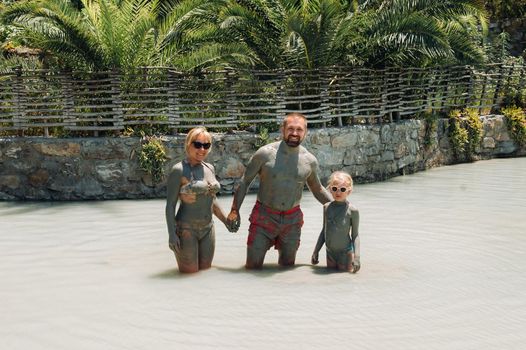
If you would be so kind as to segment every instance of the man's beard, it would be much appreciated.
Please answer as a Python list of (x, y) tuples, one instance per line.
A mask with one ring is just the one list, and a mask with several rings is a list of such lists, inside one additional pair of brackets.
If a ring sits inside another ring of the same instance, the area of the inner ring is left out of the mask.
[(290, 135), (285, 141), (288, 146), (293, 147), (297, 147), (301, 144), (302, 140), (299, 138), (291, 139)]

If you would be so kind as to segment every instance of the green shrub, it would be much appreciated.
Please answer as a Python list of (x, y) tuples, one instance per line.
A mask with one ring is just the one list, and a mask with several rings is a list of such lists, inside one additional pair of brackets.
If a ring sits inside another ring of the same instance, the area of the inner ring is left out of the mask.
[(166, 162), (166, 153), (164, 147), (160, 138), (153, 136), (143, 136), (141, 140), (141, 150), (139, 156), (139, 164), (140, 168), (148, 173), (152, 176), (152, 180), (155, 184), (161, 182), (164, 176), (164, 165)]
[(503, 108), (502, 112), (505, 118), (506, 124), (511, 137), (519, 146), (524, 146), (526, 143), (526, 116), (525, 111), (517, 107), (513, 106), (511, 107)]
[(265, 127), (261, 127), (260, 129), (259, 127), (259, 132), (258, 137), (255, 143), (255, 146), (259, 148), (260, 147), (265, 145), (271, 142), (270, 136), (267, 128)]
[(473, 109), (466, 109), (462, 111), (458, 110), (454, 110), (449, 113), (449, 137), (455, 157), (459, 160), (465, 158), (469, 160), (472, 159), (477, 147), (481, 141), (483, 125), (477, 111)]
[(463, 114), (465, 117), (463, 121), (468, 135), (468, 141), (467, 148), (468, 156), (472, 156), (474, 154), (477, 147), (481, 143), (483, 125), (477, 110), (473, 109), (466, 109)]
[(452, 110), (449, 114), (449, 138), (453, 151), (455, 158), (460, 159), (464, 155), (466, 150), (466, 146), (468, 142), (468, 134), (467, 130), (462, 127), (461, 112), (460, 110)]
[(438, 121), (439, 117), (435, 114), (430, 113), (426, 113), (420, 116), (424, 120), (425, 124), (425, 132), (424, 139), (423, 144), (424, 142), (424, 147), (428, 148), (433, 145), (436, 140), (433, 136), (436, 132), (438, 127)]

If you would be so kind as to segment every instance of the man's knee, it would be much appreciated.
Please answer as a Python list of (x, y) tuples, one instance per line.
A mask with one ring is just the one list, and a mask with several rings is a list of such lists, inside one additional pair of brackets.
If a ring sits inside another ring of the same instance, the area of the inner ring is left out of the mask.
[(279, 262), (278, 260), (279, 265), (284, 266), (293, 266), (295, 263), (296, 255), (298, 248), (298, 244), (293, 244), (295, 245), (289, 245), (281, 246), (279, 250)]
[(267, 249), (259, 249), (253, 246), (249, 246), (248, 248), (247, 246), (247, 256), (246, 263), (245, 267), (248, 269), (261, 269), (263, 264)]

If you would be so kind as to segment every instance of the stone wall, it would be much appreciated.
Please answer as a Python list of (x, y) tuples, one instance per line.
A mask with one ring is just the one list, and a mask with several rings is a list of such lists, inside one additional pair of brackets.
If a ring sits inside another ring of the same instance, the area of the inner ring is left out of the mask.
[[(165, 196), (166, 188), (164, 183), (154, 184), (150, 175), (141, 170), (138, 165), (140, 138), (82, 138), (62, 139), (25, 137), (0, 139), (0, 200), (68, 200), (91, 199), (157, 198)], [(421, 120), (408, 120), (397, 123), (378, 125), (359, 125), (342, 128), (310, 129), (304, 145), (319, 158), (320, 176), (324, 182), (332, 171), (343, 169), (352, 175), (357, 183), (377, 181), (438, 166), (455, 163), (447, 136), (447, 120), (441, 120), (436, 131), (426, 136), (426, 126)], [(214, 145), (208, 159), (215, 166), (217, 175), (222, 184), (222, 193), (231, 193), (245, 166), (260, 141), (257, 135), (250, 133), (214, 134)], [(483, 139), (474, 159), (483, 159), (526, 155), (526, 149), (517, 147), (510, 138), (502, 116), (488, 116), (483, 118), (484, 130)], [(184, 135), (163, 137), (168, 159), (166, 170), (184, 157)], [(277, 138), (277, 133), (270, 136)]]

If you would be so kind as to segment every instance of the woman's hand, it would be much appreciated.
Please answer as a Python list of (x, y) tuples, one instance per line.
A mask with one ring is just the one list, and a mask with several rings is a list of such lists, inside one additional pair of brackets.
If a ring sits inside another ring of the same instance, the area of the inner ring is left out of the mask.
[(180, 250), (181, 249), (180, 244), (180, 238), (176, 235), (174, 236), (169, 238), (169, 248), (173, 251), (178, 253)]

